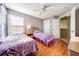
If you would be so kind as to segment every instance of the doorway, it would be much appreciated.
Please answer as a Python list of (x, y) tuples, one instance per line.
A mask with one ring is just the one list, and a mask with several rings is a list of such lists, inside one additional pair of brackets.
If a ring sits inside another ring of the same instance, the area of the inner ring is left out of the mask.
[(60, 21), (60, 39), (61, 37), (63, 41), (67, 43), (69, 42), (70, 36), (70, 16), (65, 16), (61, 18)]

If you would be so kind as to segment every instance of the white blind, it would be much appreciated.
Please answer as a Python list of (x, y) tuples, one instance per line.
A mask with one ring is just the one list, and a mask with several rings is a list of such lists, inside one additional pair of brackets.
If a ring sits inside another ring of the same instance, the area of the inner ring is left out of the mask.
[(9, 27), (9, 31), (8, 29), (9, 34), (20, 32), (20, 33), (24, 33), (24, 18), (21, 16), (14, 14), (9, 13), (8, 15), (8, 19), (9, 23), (8, 22)]
[(24, 26), (24, 18), (20, 16), (12, 14), (9, 14), (9, 18), (11, 23), (11, 25), (18, 26)]

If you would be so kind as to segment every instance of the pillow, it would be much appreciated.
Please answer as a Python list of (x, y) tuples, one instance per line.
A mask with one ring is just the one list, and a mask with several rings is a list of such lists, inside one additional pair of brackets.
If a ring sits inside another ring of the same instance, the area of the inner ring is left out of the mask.
[(16, 32), (12, 33), (12, 35), (19, 35), (24, 33), (22, 32)]
[(34, 31), (34, 33), (39, 33), (41, 31)]

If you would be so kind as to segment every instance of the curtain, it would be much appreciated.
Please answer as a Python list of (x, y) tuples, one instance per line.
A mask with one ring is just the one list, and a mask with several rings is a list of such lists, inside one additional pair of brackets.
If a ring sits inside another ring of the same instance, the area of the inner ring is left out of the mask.
[(0, 32), (0, 38), (3, 39), (6, 37), (6, 17), (7, 13), (6, 8), (4, 4), (3, 3), (0, 7), (0, 15), (1, 13), (0, 18), (1, 18), (0, 25), (0, 30), (1, 34)]

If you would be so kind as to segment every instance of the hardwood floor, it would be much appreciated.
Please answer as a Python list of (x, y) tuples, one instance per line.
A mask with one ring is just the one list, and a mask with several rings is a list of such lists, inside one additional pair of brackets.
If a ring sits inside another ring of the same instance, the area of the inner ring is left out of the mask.
[(64, 42), (58, 39), (57, 39), (55, 44), (54, 44), (49, 47), (44, 46), (43, 44), (38, 41), (35, 40), (39, 48), (37, 53), (34, 53), (31, 55), (36, 56), (68, 56), (68, 51), (67, 47), (68, 45)]

